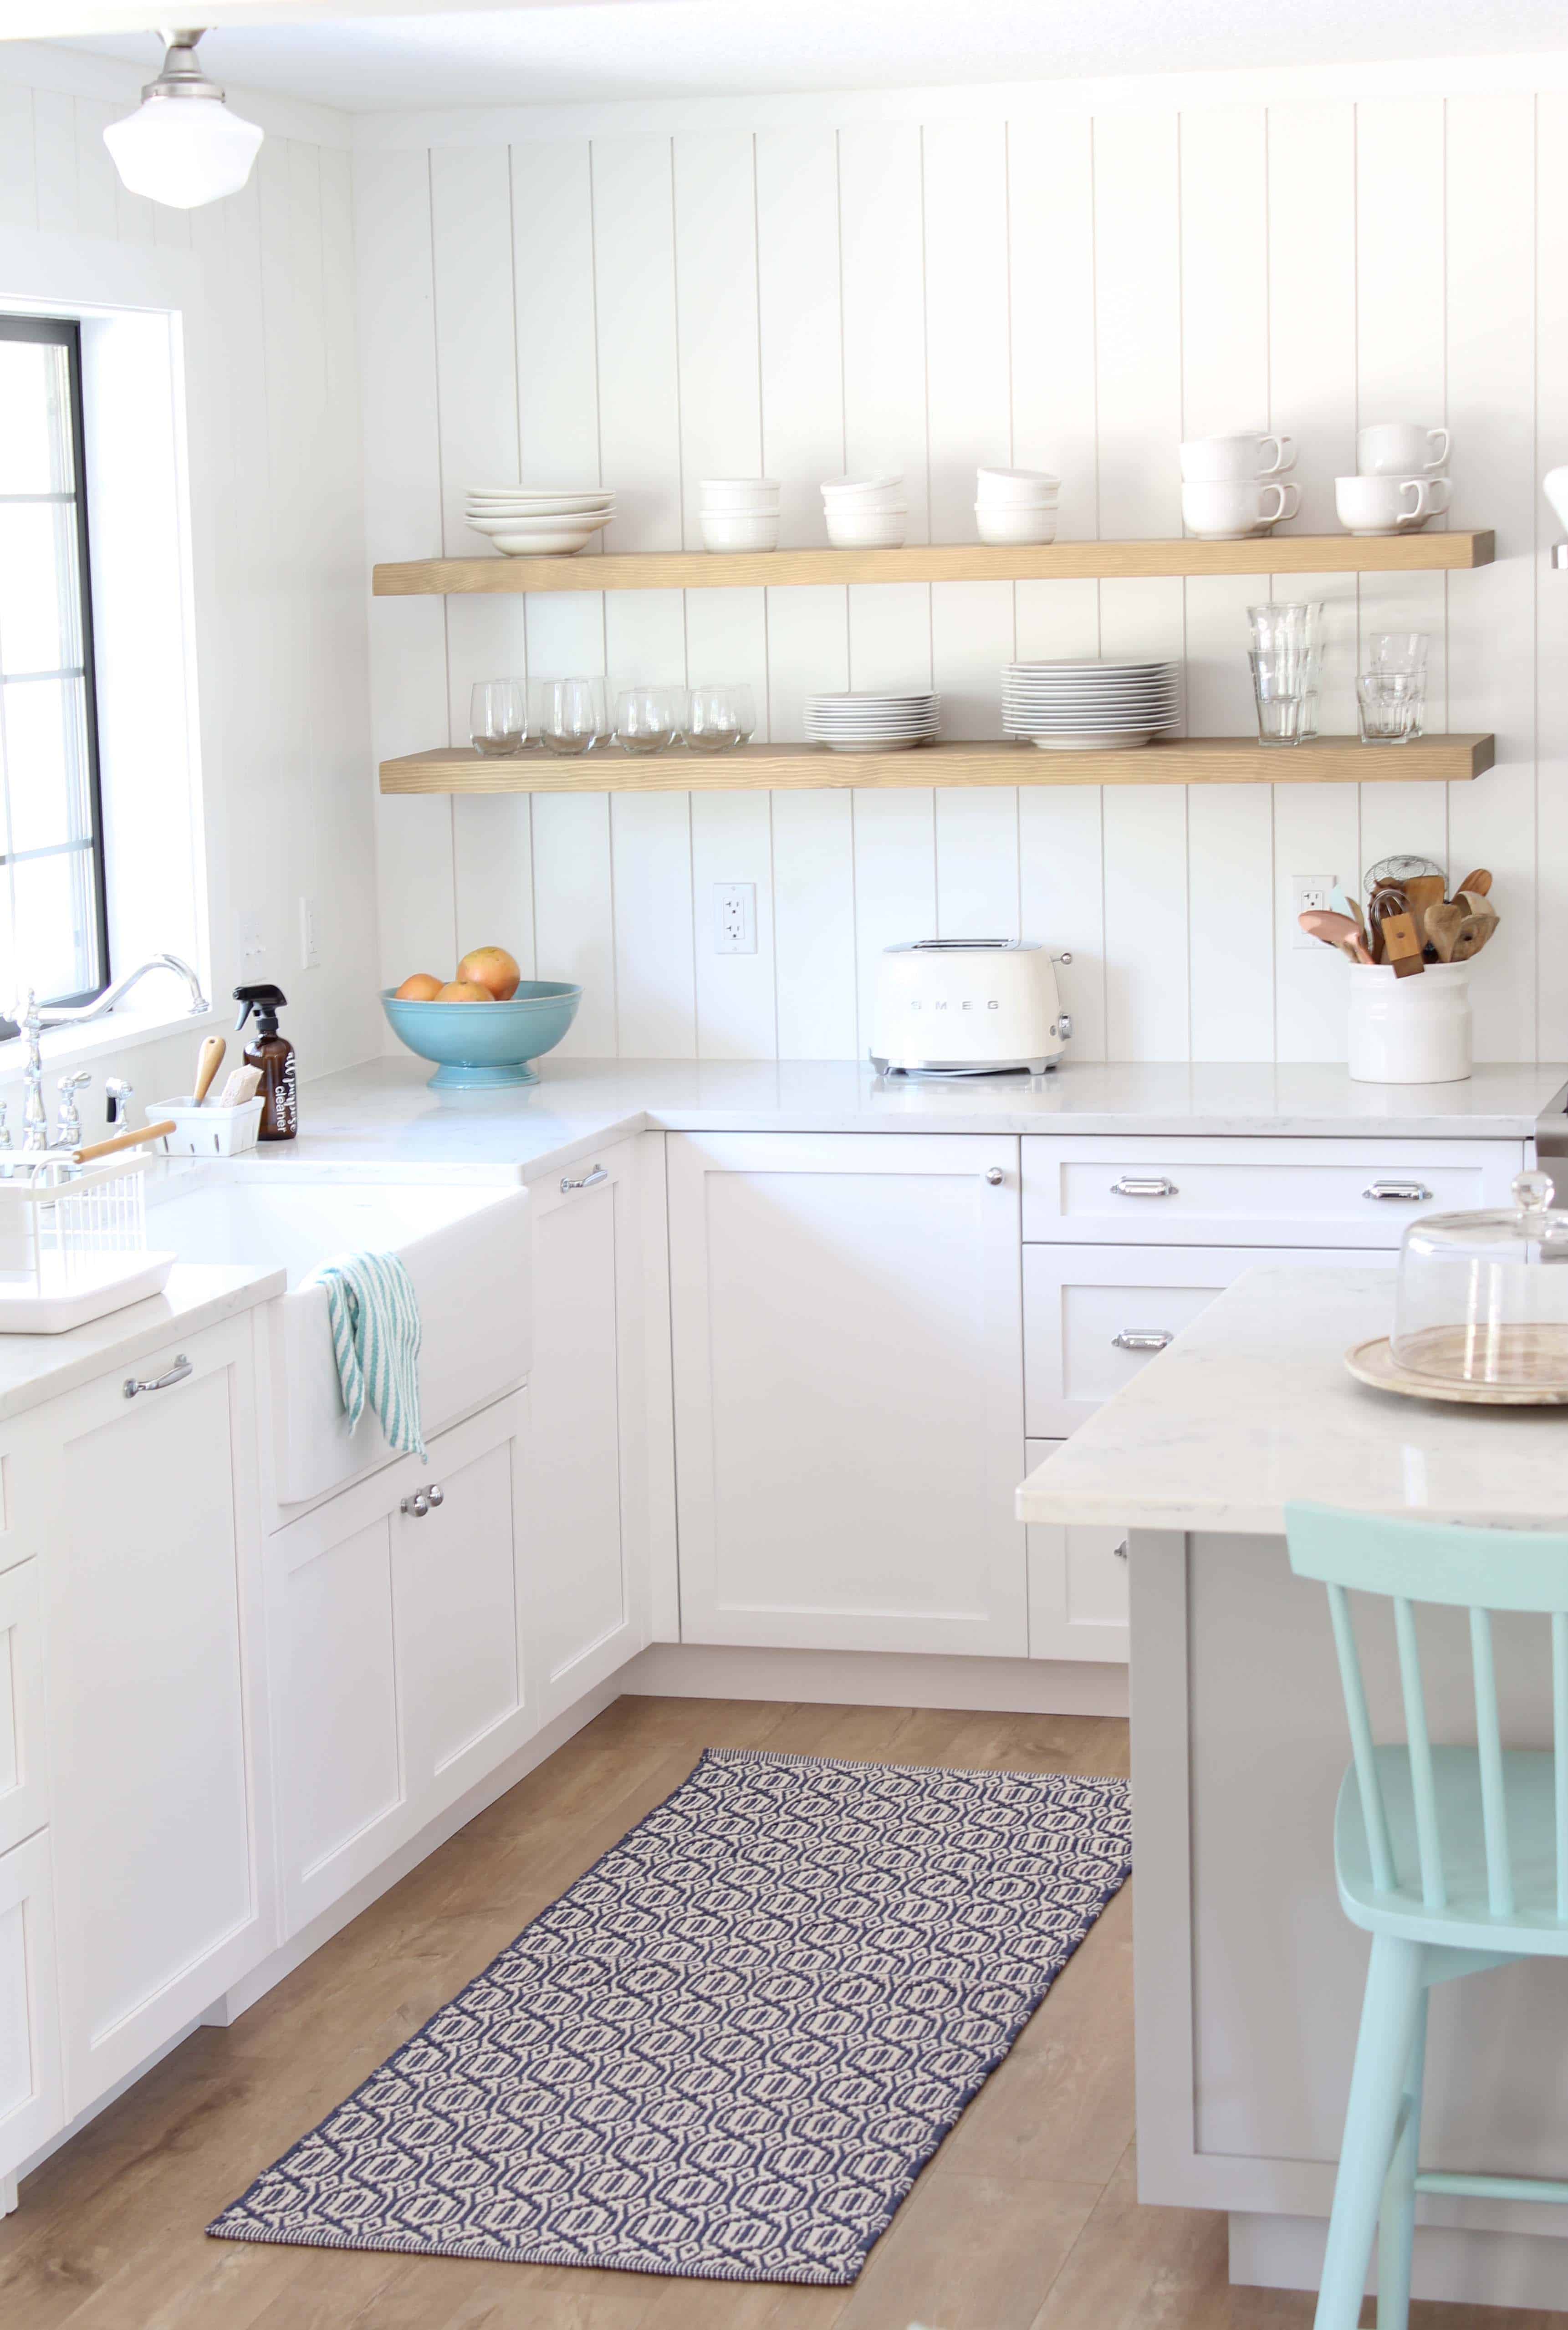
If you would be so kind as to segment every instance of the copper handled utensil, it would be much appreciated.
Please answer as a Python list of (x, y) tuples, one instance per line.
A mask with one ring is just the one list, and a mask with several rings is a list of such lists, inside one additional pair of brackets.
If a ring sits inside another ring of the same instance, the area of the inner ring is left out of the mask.
[(1300, 926), (1311, 935), (1327, 943), (1337, 946), (1354, 961), (1370, 964), (1372, 958), (1356, 923), (1349, 916), (1328, 910), (1304, 911), (1299, 917)]

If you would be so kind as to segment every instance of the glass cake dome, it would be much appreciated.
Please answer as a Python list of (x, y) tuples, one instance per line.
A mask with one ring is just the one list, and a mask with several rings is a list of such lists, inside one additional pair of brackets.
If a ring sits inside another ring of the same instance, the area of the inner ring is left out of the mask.
[(1403, 1234), (1398, 1270), (1392, 1355), (1398, 1368), (1420, 1377), (1484, 1387), (1527, 1388), (1568, 1383), (1568, 1211), (1552, 1209), (1553, 1182), (1541, 1172), (1525, 1172), (1512, 1182), (1513, 1208), (1431, 1215), (1412, 1222)]

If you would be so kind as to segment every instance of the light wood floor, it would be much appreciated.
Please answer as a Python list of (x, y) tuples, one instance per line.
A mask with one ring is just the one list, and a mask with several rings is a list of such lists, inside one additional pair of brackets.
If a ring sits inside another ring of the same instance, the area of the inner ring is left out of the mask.
[[(1229, 2287), (1223, 2217), (1138, 2206), (1134, 2193), (1129, 1889), (1124, 1890), (1067, 1968), (1010, 2056), (942, 2145), (852, 2289), (828, 2290), (212, 2242), (201, 2229), (687, 1773), (703, 1746), (743, 1745), (953, 1766), (1126, 1771), (1127, 1725), (1116, 1720), (624, 1698), (465, 1830), (227, 2031), (203, 2029), (25, 2183), (19, 2212), (0, 2224), (0, 2324), (17, 2330), (904, 2330), (912, 2321), (947, 2330), (1294, 2330), (1310, 2323), (1310, 2298)], [(1568, 2316), (1417, 2305), (1412, 2323), (1428, 2330), (1568, 2330)]]

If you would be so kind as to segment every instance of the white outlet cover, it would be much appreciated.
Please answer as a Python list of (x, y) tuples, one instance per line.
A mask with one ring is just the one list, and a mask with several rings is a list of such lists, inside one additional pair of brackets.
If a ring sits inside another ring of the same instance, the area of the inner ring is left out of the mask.
[(750, 882), (714, 883), (713, 887), (713, 952), (719, 954), (755, 954), (757, 951), (756, 919), (756, 884)]
[(1299, 917), (1302, 912), (1330, 910), (1331, 895), (1337, 885), (1337, 876), (1334, 875), (1292, 874), (1287, 876), (1292, 951), (1327, 954), (1333, 952), (1300, 927)]

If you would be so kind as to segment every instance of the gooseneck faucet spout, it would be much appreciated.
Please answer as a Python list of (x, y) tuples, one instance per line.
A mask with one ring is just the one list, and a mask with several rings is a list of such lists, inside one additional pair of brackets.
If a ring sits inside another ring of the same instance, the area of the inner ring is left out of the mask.
[(47, 1112), (43, 1094), (42, 1032), (59, 1027), (82, 1025), (108, 1016), (143, 977), (155, 971), (166, 970), (184, 978), (189, 990), (189, 1014), (203, 1014), (211, 1009), (195, 971), (179, 956), (165, 952), (149, 959), (107, 989), (94, 1002), (80, 1006), (40, 1005), (32, 988), (17, 1018), (26, 1048), (24, 1070), (23, 1153), (38, 1154), (49, 1147)]

